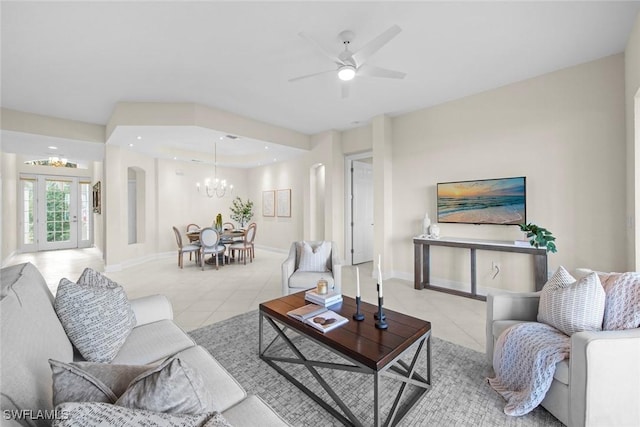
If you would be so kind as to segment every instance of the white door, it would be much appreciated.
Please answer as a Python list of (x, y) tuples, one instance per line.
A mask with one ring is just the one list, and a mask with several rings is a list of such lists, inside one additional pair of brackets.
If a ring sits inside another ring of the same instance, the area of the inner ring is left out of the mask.
[(358, 264), (371, 261), (373, 260), (373, 243), (374, 231), (373, 214), (374, 210), (373, 201), (374, 194), (373, 177), (373, 170), (371, 164), (354, 160), (352, 163), (352, 210), (352, 264)]
[(20, 248), (22, 252), (87, 247), (91, 245), (92, 225), (90, 209), (91, 203), (90, 180), (86, 178), (33, 175), (26, 175), (20, 177), (20, 211), (19, 230)]

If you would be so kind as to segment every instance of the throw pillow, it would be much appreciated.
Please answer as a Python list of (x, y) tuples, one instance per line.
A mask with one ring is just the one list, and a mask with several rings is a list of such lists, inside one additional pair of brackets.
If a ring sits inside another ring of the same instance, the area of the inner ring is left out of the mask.
[(133, 380), (125, 392), (116, 400), (116, 405), (128, 407), (134, 409), (144, 409), (158, 412), (169, 413), (196, 414), (213, 411), (216, 409), (209, 392), (205, 387), (202, 377), (186, 363), (177, 358), (172, 357), (155, 368), (143, 373)]
[(605, 304), (605, 294), (597, 274), (591, 273), (577, 281), (570, 280), (571, 275), (561, 266), (541, 291), (538, 315), (538, 321), (552, 326), (570, 336), (576, 332), (601, 330)]
[(314, 248), (307, 242), (302, 242), (300, 258), (298, 266), (298, 271), (317, 272), (324, 272), (329, 271), (328, 266), (331, 250), (331, 242), (323, 242)]
[(52, 371), (53, 385), (53, 406), (66, 402), (99, 402), (114, 403), (124, 393), (131, 381), (144, 372), (148, 371), (152, 367), (145, 365), (136, 366), (130, 365), (117, 365), (88, 362), (78, 362), (66, 363), (50, 359), (49, 363)]
[(55, 297), (54, 308), (66, 333), (70, 340), (80, 353), (87, 361), (98, 362), (110, 362), (118, 353), (136, 323), (135, 317), (125, 292), (121, 286), (95, 271), (86, 268), (76, 284), (65, 278), (61, 280)]
[(129, 427), (152, 426), (175, 427), (232, 427), (219, 412), (212, 412), (195, 415), (159, 413), (151, 411), (134, 409), (117, 406), (102, 402), (70, 402), (61, 404), (55, 407), (56, 418), (53, 423), (53, 427), (97, 427), (110, 426)]
[(612, 279), (616, 280), (608, 280), (608, 285), (605, 289), (606, 295), (606, 301), (603, 325), (603, 330), (620, 330), (638, 328), (640, 327), (640, 273), (632, 272), (619, 274)]

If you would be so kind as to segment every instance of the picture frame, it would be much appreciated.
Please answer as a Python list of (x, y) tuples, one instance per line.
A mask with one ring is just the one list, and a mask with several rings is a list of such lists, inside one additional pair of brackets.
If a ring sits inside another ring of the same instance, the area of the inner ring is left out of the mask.
[(282, 189), (277, 191), (277, 201), (276, 208), (278, 217), (291, 217), (291, 189)]
[(93, 212), (99, 214), (101, 214), (101, 183), (99, 180), (97, 183), (93, 185), (92, 203), (93, 207)]
[(275, 190), (269, 190), (263, 191), (262, 200), (262, 215), (265, 217), (275, 217)]

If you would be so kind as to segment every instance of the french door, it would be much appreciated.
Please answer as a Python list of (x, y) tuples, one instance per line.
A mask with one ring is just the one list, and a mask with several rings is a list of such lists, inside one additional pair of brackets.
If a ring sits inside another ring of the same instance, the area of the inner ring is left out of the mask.
[(20, 219), (19, 223), (20, 237), (20, 247), (23, 252), (89, 247), (91, 243), (91, 216), (92, 196), (90, 178), (85, 178), (38, 175), (25, 175), (20, 177)]

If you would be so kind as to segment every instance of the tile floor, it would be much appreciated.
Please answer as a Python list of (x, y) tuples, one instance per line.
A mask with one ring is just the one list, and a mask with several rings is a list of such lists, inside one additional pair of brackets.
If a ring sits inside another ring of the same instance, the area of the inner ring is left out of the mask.
[[(280, 265), (287, 255), (257, 248), (254, 263), (225, 265), (216, 271), (214, 266), (205, 266), (204, 272), (186, 257), (183, 269), (178, 268), (176, 257), (168, 257), (152, 261), (117, 272), (109, 272), (108, 276), (122, 285), (130, 298), (154, 294), (164, 294), (172, 301), (175, 321), (186, 330), (192, 330), (257, 308), (260, 302), (281, 296), (281, 278)], [(412, 282), (396, 279), (390, 279), (384, 282), (385, 307), (431, 321), (434, 336), (484, 353), (485, 339), (485, 302), (427, 290), (416, 291)], [(86, 266), (100, 271), (104, 271), (104, 264), (97, 249), (75, 249), (22, 254), (12, 257), (6, 265), (30, 261), (40, 269), (53, 293), (61, 277), (76, 280)], [(363, 300), (372, 303), (376, 303), (375, 281), (371, 276), (372, 262), (359, 265)], [(355, 266), (343, 266), (343, 295), (355, 296)]]

